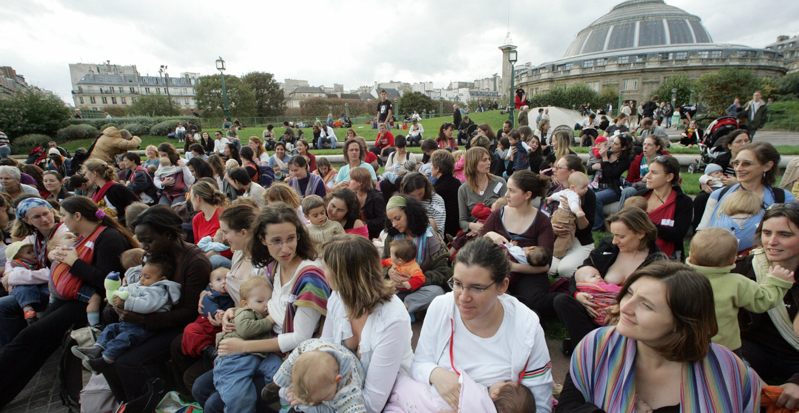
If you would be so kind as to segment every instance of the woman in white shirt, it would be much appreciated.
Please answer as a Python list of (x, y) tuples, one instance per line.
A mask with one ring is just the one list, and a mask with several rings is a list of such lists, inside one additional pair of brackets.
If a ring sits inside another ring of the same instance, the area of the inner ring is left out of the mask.
[(270, 156), (267, 151), (264, 147), (261, 139), (254, 136), (250, 136), (248, 145), (253, 149), (255, 155), (253, 160), (260, 166), (268, 166)]
[[(412, 366), (413, 379), (424, 386), (428, 386), (431, 393), (441, 396), (454, 411), (458, 408), (460, 394), (459, 375), (463, 371), (478, 384), (486, 388), (494, 384), (509, 381), (518, 383), (530, 389), (535, 398), (537, 412), (550, 412), (553, 381), (549, 354), (538, 316), (515, 298), (505, 293), (509, 285), (507, 274), (511, 268), (504, 249), (486, 238), (481, 237), (467, 244), (459, 252), (455, 260), (454, 274), (450, 282), (452, 292), (436, 298), (429, 307), (421, 332)], [(397, 390), (392, 394), (391, 403), (399, 403), (409, 392)]]
[[(218, 355), (224, 355), (248, 352), (259, 353), (270, 353), (256, 369), (254, 382), (258, 395), (265, 384), (271, 383), (271, 376), (283, 362), (277, 353), (289, 353), (302, 342), (311, 338), (319, 328), (319, 323), (326, 310), (330, 288), (318, 263), (315, 247), (305, 227), (300, 221), (295, 210), (283, 204), (269, 204), (258, 214), (252, 227), (252, 240), (250, 248), (252, 265), (265, 269), (273, 287), (272, 295), (267, 304), (269, 314), (274, 321), (275, 338), (249, 341), (233, 338), (223, 339), (218, 346)], [(195, 381), (192, 391), (193, 396), (207, 412), (223, 412), (225, 407), (213, 384), (213, 371), (209, 371)], [(231, 332), (236, 327), (232, 322), (236, 309), (230, 309), (225, 312), (222, 322), (223, 333)], [(259, 400), (256, 404), (256, 411), (265, 411), (258, 406), (264, 403)]]

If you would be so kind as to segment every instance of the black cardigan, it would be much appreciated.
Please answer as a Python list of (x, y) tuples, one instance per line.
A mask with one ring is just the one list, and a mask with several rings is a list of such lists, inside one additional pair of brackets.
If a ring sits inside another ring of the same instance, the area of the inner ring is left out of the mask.
[(444, 233), (454, 237), (460, 231), (458, 197), (458, 191), (462, 183), (451, 174), (442, 175), (438, 178), (434, 187), (436, 193), (441, 196), (445, 204), (446, 216)]
[(105, 291), (104, 282), (106, 277), (110, 272), (115, 271), (123, 275), (125, 271), (122, 266), (120, 260), (120, 255), (124, 252), (132, 247), (128, 240), (121, 232), (114, 228), (108, 227), (97, 237), (95, 244), (94, 259), (94, 263), (87, 263), (80, 259), (76, 260), (71, 267), (70, 272), (77, 277), (94, 287), (99, 291)]
[[(602, 239), (597, 247), (591, 252), (589, 256), (580, 267), (591, 266), (598, 270), (602, 278), (604, 278), (608, 270), (615, 262), (620, 252), (619, 247), (613, 244), (613, 237), (607, 237)], [(649, 254), (642, 264), (638, 267), (639, 269), (644, 267), (655, 261), (669, 259), (660, 250), (655, 243), (651, 243), (649, 250)], [(569, 289), (572, 296), (578, 292), (576, 284), (576, 280), (573, 276), (570, 281)]]
[(371, 189), (367, 194), (364, 204), (361, 208), (364, 217), (364, 221), (368, 229), (370, 239), (377, 238), (386, 225), (386, 209), (384, 200), (381, 192), (375, 189)]
[[(675, 225), (671, 227), (659, 225), (661, 223), (654, 223), (658, 231), (658, 238), (662, 239), (665, 241), (675, 243), (675, 252), (680, 250), (683, 260), (685, 257), (684, 245), (683, 241), (692, 223), (693, 213), (693, 202), (692, 198), (684, 193), (680, 187), (672, 189), (678, 192), (675, 201), (675, 211), (673, 219)], [(652, 191), (651, 189), (642, 189), (634, 195), (644, 197)]]
[(110, 204), (117, 210), (117, 218), (121, 225), (125, 227), (125, 208), (132, 203), (140, 201), (139, 200), (132, 190), (126, 186), (118, 183), (115, 183), (109, 187), (105, 194), (105, 196)]
[(632, 159), (628, 158), (617, 158), (614, 162), (604, 161), (601, 162), (601, 167), (602, 175), (598, 182), (601, 189), (604, 185), (614, 190), (617, 194), (621, 194), (620, 179), (623, 174), (629, 170)]

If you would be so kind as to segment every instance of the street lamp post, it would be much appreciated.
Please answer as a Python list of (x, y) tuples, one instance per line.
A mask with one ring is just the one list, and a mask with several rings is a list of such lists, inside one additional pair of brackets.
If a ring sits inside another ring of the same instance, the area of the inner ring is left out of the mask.
[(676, 105), (676, 94), (678, 90), (677, 88), (673, 88), (672, 91), (672, 105)]
[(621, 113), (621, 110), (624, 102), (623, 99), (623, 95), (624, 91), (622, 90), (619, 91), (618, 108), (618, 113)]
[(346, 103), (344, 104), (345, 110), (345, 115), (348, 119), (349, 117), (349, 107), (348, 103)]
[(224, 77), (224, 72), (226, 68), (224, 60), (220, 57), (216, 61), (216, 68), (220, 71), (222, 88), (224, 111), (226, 119), (230, 119), (229, 107)]
[(443, 106), (444, 98), (445, 97), (441, 96), (439, 98), (439, 116), (443, 116)]
[(168, 82), (168, 74), (166, 71), (168, 66), (166, 65), (161, 65), (159, 71), (164, 81), (165, 89), (168, 99), (171, 103), (171, 98), (169, 93)]
[[(517, 50), (512, 50), (508, 52), (508, 60), (511, 65), (511, 89), (510, 87), (511, 95), (511, 100), (513, 100), (513, 96), (515, 92), (515, 64), (517, 61)], [(509, 119), (510, 119), (514, 128), (515, 128), (515, 120), (514, 116), (515, 102), (511, 102), (511, 106)]]
[[(400, 113), (398, 101), (399, 101), (399, 98), (395, 98), (394, 101), (394, 108), (395, 108), (393, 116), (396, 118), (396, 115)], [(399, 121), (398, 119), (395, 123), (396, 126), (399, 127)]]

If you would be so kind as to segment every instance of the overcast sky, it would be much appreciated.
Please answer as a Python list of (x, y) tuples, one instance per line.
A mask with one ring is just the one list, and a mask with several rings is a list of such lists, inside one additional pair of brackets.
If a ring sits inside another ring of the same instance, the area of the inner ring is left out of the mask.
[[(253, 71), (271, 72), (281, 81), (285, 78), (308, 80), (312, 86), (342, 83), (347, 90), (378, 81), (433, 81), (436, 87), (446, 87), (450, 81), (470, 81), (501, 72), (501, 52), (496, 48), (502, 44), (509, 26), (512, 38), (519, 51), (519, 63), (531, 62), (535, 65), (560, 58), (580, 30), (607, 12), (621, 0), (508, 0), (504, 1), (448, 0), (357, 1), (353, 0), (235, 1), (197, 1), (9, 0), (0, 2), (0, 23), (3, 34), (0, 46), (0, 66), (11, 66), (31, 84), (55, 91), (71, 103), (68, 63), (98, 63), (110, 60), (112, 64), (135, 64), (141, 74), (155, 75), (164, 63), (172, 76), (184, 72), (215, 73), (214, 61), (220, 55), (226, 60), (229, 74), (240, 75)], [(715, 42), (762, 47), (775, 41), (778, 35), (799, 35), (799, 2), (790, 0), (729, 1), (721, 0), (666, 0), (670, 4), (700, 17)]]

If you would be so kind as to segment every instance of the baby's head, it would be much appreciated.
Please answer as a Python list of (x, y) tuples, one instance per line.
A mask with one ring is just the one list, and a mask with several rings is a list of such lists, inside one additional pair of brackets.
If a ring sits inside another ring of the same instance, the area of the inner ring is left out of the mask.
[(228, 171), (230, 171), (235, 168), (240, 167), (239, 162), (234, 159), (230, 158), (232, 159), (228, 159), (225, 163), (225, 166)]
[(581, 283), (596, 284), (604, 281), (604, 280), (597, 271), (586, 271), (584, 272), (576, 272), (574, 276), (576, 282)]
[(598, 149), (600, 149), (604, 147), (607, 147), (608, 143), (608, 139), (604, 136), (600, 136), (595, 139), (594, 147)]
[(390, 244), (390, 252), (392, 263), (396, 265), (404, 265), (416, 259), (417, 249), (413, 241), (407, 238), (401, 238), (399, 239), (394, 239)]
[(147, 261), (143, 266), (141, 272), (141, 276), (138, 283), (142, 286), (149, 286), (159, 281), (168, 279), (175, 271), (175, 263), (172, 257), (164, 255), (150, 256)]
[(705, 174), (708, 175), (713, 178), (717, 179), (721, 179), (724, 175), (722, 167), (720, 165), (711, 163), (713, 164), (706, 165)]
[(141, 265), (144, 253), (144, 250), (140, 248), (135, 248), (124, 251), (121, 255), (120, 259), (123, 269), (127, 270), (133, 267)]
[(403, 165), (404, 169), (409, 172), (414, 172), (418, 171), (418, 166), (422, 165), (421, 164), (420, 162), (416, 162), (415, 160), (407, 160)]
[(326, 401), (332, 400), (338, 390), (338, 385), (343, 378), (339, 373), (339, 364), (335, 357), (329, 353), (317, 350), (303, 353), (295, 361), (292, 371), (292, 386), (296, 397), (309, 406), (314, 406)]
[(648, 204), (648, 200), (641, 196), (633, 196), (628, 198), (627, 198), (624, 204), (623, 208), (627, 208), (636, 207), (645, 211), (646, 211)]
[(271, 295), (271, 288), (267, 279), (261, 276), (256, 276), (248, 279), (243, 282), (240, 288), (240, 294), (242, 306), (253, 310), (266, 317), (267, 309), (267, 303)]
[(552, 252), (546, 248), (538, 246), (533, 246), (535, 247), (530, 247), (526, 250), (525, 255), (527, 259), (529, 265), (534, 266), (543, 266), (550, 265), (552, 258)]
[(31, 243), (22, 241), (12, 242), (7, 248), (6, 251), (6, 256), (8, 260), (23, 259), (36, 260), (36, 256), (33, 250), (33, 246)]
[(59, 247), (68, 247), (72, 246), (76, 243), (77, 239), (73, 233), (69, 232), (65, 232), (55, 235), (47, 244), (47, 252), (51, 251)]
[(230, 270), (224, 267), (219, 267), (210, 272), (210, 282), (209, 284), (212, 290), (223, 294), (227, 293), (226, 288), (226, 276)]
[(172, 164), (169, 158), (167, 157), (161, 157), (159, 161), (159, 165), (162, 166), (172, 166)]
[(327, 220), (327, 218), (324, 200), (319, 195), (309, 195), (304, 198), (301, 203), (302, 210), (307, 219), (314, 225), (323, 225)]
[(743, 215), (754, 215), (759, 213), (762, 208), (762, 201), (761, 197), (751, 191), (743, 190), (739, 190), (727, 195), (721, 203), (721, 207), (719, 212), (719, 216), (723, 213), (728, 216)]
[(691, 240), (690, 245), (690, 254), (688, 260), (689, 264), (706, 267), (720, 267), (732, 265), (735, 261), (737, 257), (738, 247), (738, 240), (731, 232), (726, 229), (715, 227), (711, 227), (704, 230), (697, 232)]
[(587, 193), (588, 187), (590, 180), (586, 174), (582, 172), (574, 172), (569, 176), (568, 180), (571, 190), (581, 197)]
[(536, 407), (535, 398), (530, 389), (518, 383), (509, 381), (504, 383), (492, 385), (489, 390), (489, 395), (493, 400), (498, 413), (536, 413)]

